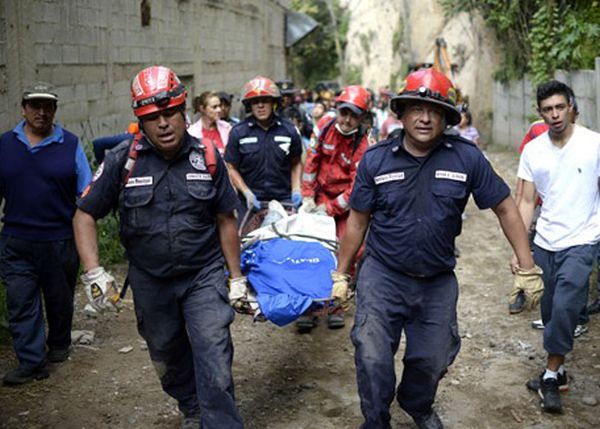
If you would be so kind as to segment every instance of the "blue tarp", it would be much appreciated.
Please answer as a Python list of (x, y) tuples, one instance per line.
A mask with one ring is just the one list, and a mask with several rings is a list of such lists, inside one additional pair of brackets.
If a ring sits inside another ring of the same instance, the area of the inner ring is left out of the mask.
[(293, 321), (309, 309), (314, 299), (330, 297), (332, 288), (331, 271), (335, 269), (336, 261), (331, 252), (318, 242), (307, 242), (277, 238), (265, 241), (259, 241), (243, 252), (241, 256), (241, 262), (242, 272), (247, 276), (250, 283), (255, 290), (260, 308), (266, 318), (279, 326), (283, 326)]

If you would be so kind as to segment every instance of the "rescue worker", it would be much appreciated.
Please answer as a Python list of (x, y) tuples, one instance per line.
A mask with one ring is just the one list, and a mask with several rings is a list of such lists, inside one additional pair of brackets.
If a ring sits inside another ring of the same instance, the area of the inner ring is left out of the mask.
[[(343, 237), (349, 213), (349, 199), (358, 164), (369, 144), (366, 127), (361, 125), (364, 115), (368, 113), (369, 94), (362, 86), (352, 85), (345, 88), (337, 99), (337, 116), (326, 125), (308, 153), (304, 168), (302, 188), (303, 200), (303, 210), (310, 213), (321, 213), (334, 217), (336, 224), (336, 235), (339, 241)], [(329, 313), (327, 322), (330, 329), (342, 328), (345, 324), (342, 312)], [(297, 320), (296, 326), (303, 331), (312, 329), (316, 323), (315, 318), (303, 316)]]
[(280, 98), (280, 91), (273, 81), (264, 77), (258, 76), (245, 84), (242, 90), (241, 101), (251, 115), (232, 128), (226, 148), (225, 157), (232, 183), (243, 197), (239, 218), (241, 219), (246, 210), (260, 210), (262, 201), (277, 200), (284, 203), (292, 203), (297, 208), (301, 203), (302, 145), (299, 134), (292, 122), (274, 113), (275, 106)]
[[(90, 167), (78, 138), (54, 121), (59, 97), (48, 83), (36, 83), (24, 91), (21, 102), (22, 121), (13, 129), (0, 136), (0, 200), (4, 200), (3, 229), (0, 238), (0, 275), (5, 286), (9, 330), (13, 339), (13, 345), (19, 364), (3, 376), (3, 384), (17, 385), (48, 377), (47, 362), (58, 363), (67, 360), (70, 351), (73, 314), (73, 300), (79, 261), (73, 237), (72, 221), (76, 200), (91, 179)], [(46, 337), (44, 318), (48, 322), (48, 333)]]
[(240, 272), (239, 248), (234, 211), (238, 199), (228, 179), (225, 165), (218, 153), (187, 133), (185, 114), (186, 91), (176, 74), (166, 67), (152, 66), (138, 72), (131, 84), (133, 110), (139, 120), (141, 132), (130, 142), (118, 146), (107, 154), (88, 190), (80, 200), (74, 221), (77, 247), (85, 270), (82, 281), (95, 308), (102, 309), (110, 304), (110, 295), (115, 292), (114, 279), (101, 266), (98, 255), (96, 221), (117, 207), (121, 221), (120, 234), (129, 263), (128, 275), (133, 293), (139, 333), (144, 338), (164, 391), (177, 400), (184, 417), (182, 428), (242, 428), (243, 424), (235, 403), (231, 368), (233, 351), (229, 327), (235, 316), (229, 304), (227, 284), (223, 263), (228, 265), (233, 299), (235, 291), (244, 290), (247, 282)]
[[(531, 306), (538, 302), (543, 289), (539, 268), (534, 265), (528, 244), (526, 231), (506, 184), (494, 171), (479, 149), (472, 143), (456, 135), (444, 134), (447, 127), (458, 124), (461, 115), (455, 106), (455, 89), (444, 75), (432, 69), (421, 69), (408, 75), (403, 88), (392, 100), (392, 109), (404, 123), (404, 130), (369, 148), (360, 162), (350, 200), (350, 213), (339, 254), (337, 271), (332, 273), (333, 295), (343, 301), (347, 299), (349, 277), (347, 273), (367, 231), (366, 256), (357, 279), (355, 323), (351, 335), (355, 350), (358, 389), (364, 421), (362, 429), (390, 428), (390, 406), (395, 394), (400, 405), (414, 420), (418, 428), (443, 428), (441, 420), (432, 407), (439, 382), (458, 353), (460, 345), (456, 311), (458, 285), (453, 269), (455, 265), (454, 243), (462, 228), (461, 214), (471, 193), (480, 209), (492, 208), (518, 258), (519, 264), (515, 280), (527, 292)], [(403, 374), (396, 391), (395, 359), (403, 329), (406, 337)]]

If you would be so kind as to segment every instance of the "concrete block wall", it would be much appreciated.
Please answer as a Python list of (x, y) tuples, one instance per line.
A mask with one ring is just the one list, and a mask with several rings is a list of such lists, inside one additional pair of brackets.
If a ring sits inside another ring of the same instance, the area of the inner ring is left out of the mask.
[[(532, 121), (538, 117), (536, 109), (536, 89), (526, 77), (524, 79), (503, 84), (498, 82), (494, 83), (493, 96), (493, 142), (518, 148)], [(572, 88), (576, 96), (580, 114), (577, 123), (600, 133), (600, 58), (596, 58), (594, 70), (582, 70), (570, 72), (556, 71), (554, 78), (567, 84)]]
[(290, 1), (277, 0), (150, 0), (151, 18), (149, 26), (141, 26), (140, 0), (3, 0), (0, 4), (0, 132), (12, 128), (20, 119), (20, 98), (23, 87), (30, 82), (38, 80), (50, 82), (56, 86), (60, 99), (57, 119), (85, 141), (101, 136), (122, 132), (133, 118), (130, 106), (129, 83), (136, 72), (149, 65), (160, 64), (173, 68), (188, 87), (188, 107), (193, 96), (205, 90), (224, 90), (237, 94), (246, 81), (259, 74), (278, 79), (285, 77), (285, 11)]

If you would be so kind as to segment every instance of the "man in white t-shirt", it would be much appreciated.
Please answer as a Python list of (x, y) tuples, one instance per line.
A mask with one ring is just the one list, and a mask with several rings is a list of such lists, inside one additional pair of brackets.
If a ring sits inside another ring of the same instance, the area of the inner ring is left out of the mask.
[(559, 392), (568, 389), (566, 372), (564, 368), (565, 355), (573, 349), (574, 331), (579, 315), (587, 300), (588, 281), (596, 251), (596, 245), (600, 238), (600, 219), (598, 215), (600, 203), (598, 180), (600, 173), (600, 135), (570, 121), (573, 105), (569, 97), (570, 88), (562, 82), (551, 81), (539, 86), (537, 90), (537, 101), (539, 113), (549, 127), (549, 131), (532, 140), (525, 148), (520, 159), (518, 178), (524, 181), (522, 197), (518, 207), (526, 227), (531, 225), (537, 194), (543, 202), (534, 240), (534, 261), (544, 270), (543, 277), (545, 289), (541, 302), (541, 313), (544, 326), (544, 347), (548, 354), (546, 369), (540, 377), (529, 381), (527, 387), (538, 392), (542, 399), (542, 406), (545, 411), (558, 413), (562, 410)]

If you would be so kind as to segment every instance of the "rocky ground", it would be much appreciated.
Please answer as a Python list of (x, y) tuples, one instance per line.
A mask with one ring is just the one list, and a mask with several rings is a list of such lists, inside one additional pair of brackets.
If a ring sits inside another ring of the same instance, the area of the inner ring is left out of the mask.
[[(557, 416), (541, 413), (537, 396), (527, 391), (524, 384), (527, 379), (538, 374), (544, 363), (541, 331), (530, 329), (530, 322), (539, 317), (538, 311), (510, 316), (507, 310), (507, 295), (512, 280), (508, 265), (511, 252), (491, 211), (480, 212), (470, 203), (462, 235), (458, 241), (462, 253), (457, 269), (461, 290), (459, 305), (459, 323), (463, 344), (461, 353), (440, 386), (436, 406), (448, 428), (600, 428), (600, 379), (600, 316), (593, 316), (587, 333), (576, 340), (575, 350), (568, 358), (568, 369), (573, 378), (570, 392), (563, 396), (564, 414)], [(94, 331), (92, 344), (76, 345), (67, 363), (51, 366), (51, 378), (17, 388), (0, 387), (0, 428), (178, 428), (181, 421), (175, 403), (162, 392), (143, 342), (137, 334), (132, 303), (127, 301), (121, 313), (89, 318), (83, 314), (84, 294), (78, 293), (75, 329)], [(253, 323), (248, 316), (238, 316), (232, 328), (235, 347), (234, 372), (238, 403), (247, 428), (298, 429), (356, 428), (362, 423), (354, 373), (353, 348), (349, 339), (351, 321), (343, 331), (329, 331), (323, 322), (309, 335), (299, 335), (292, 326), (281, 328), (269, 323)], [(488, 153), (498, 172), (512, 184), (516, 168), (515, 153), (495, 149)], [(9, 345), (0, 346), (0, 376), (16, 363)], [(393, 428), (413, 428), (411, 420), (393, 403)], [(402, 371), (401, 349), (397, 359), (397, 370)]]

